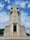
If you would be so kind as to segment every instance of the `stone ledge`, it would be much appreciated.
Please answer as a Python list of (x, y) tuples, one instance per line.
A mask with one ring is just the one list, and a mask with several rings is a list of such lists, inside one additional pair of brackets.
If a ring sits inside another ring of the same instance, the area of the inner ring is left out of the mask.
[(28, 39), (29, 40), (30, 38), (30, 37), (0, 37), (0, 39)]

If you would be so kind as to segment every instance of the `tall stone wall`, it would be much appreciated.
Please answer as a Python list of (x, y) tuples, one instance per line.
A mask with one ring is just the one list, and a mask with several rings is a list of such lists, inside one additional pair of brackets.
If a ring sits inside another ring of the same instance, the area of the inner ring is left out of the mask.
[(23, 26), (21, 26), (20, 29), (20, 36), (27, 36), (25, 31), (25, 27)]
[(10, 26), (6, 26), (4, 31), (4, 35), (2, 36), (7, 36), (10, 32)]

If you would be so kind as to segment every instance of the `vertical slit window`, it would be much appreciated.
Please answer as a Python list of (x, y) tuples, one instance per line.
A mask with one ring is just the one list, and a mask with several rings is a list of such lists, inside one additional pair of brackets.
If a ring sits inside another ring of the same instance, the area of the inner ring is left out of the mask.
[(20, 15), (19, 11), (17, 11), (18, 15)]
[(9, 13), (12, 14), (14, 12), (12, 11)]

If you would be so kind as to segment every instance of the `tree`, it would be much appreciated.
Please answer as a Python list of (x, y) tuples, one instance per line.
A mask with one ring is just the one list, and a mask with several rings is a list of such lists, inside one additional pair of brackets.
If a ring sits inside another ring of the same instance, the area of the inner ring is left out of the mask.
[(29, 33), (25, 33), (28, 35), (26, 36), (30, 36), (30, 34)]
[(0, 29), (0, 35), (3, 35), (4, 33), (4, 29)]

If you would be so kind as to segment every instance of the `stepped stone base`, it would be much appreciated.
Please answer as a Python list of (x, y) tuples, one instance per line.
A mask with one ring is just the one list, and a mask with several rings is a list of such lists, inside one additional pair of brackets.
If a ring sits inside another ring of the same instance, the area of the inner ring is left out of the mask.
[(20, 33), (8, 33), (3, 36), (11, 36), (9, 37), (13, 36), (12, 37), (14, 36), (18, 36), (16, 37), (20, 36)]
[(27, 36), (25, 30), (25, 29), (22, 25), (20, 28), (20, 32), (19, 33), (17, 32), (10, 32), (10, 26), (6, 26), (8, 27), (5, 27), (4, 34), (3, 36), (18, 36), (16, 37), (21, 36), (19, 37), (23, 36)]
[(25, 32), (23, 36), (23, 33), (19, 34), (21, 33), (8, 33), (3, 36), (8, 36), (12, 37), (10, 36), (15, 37), (25, 37), (26, 36)]

